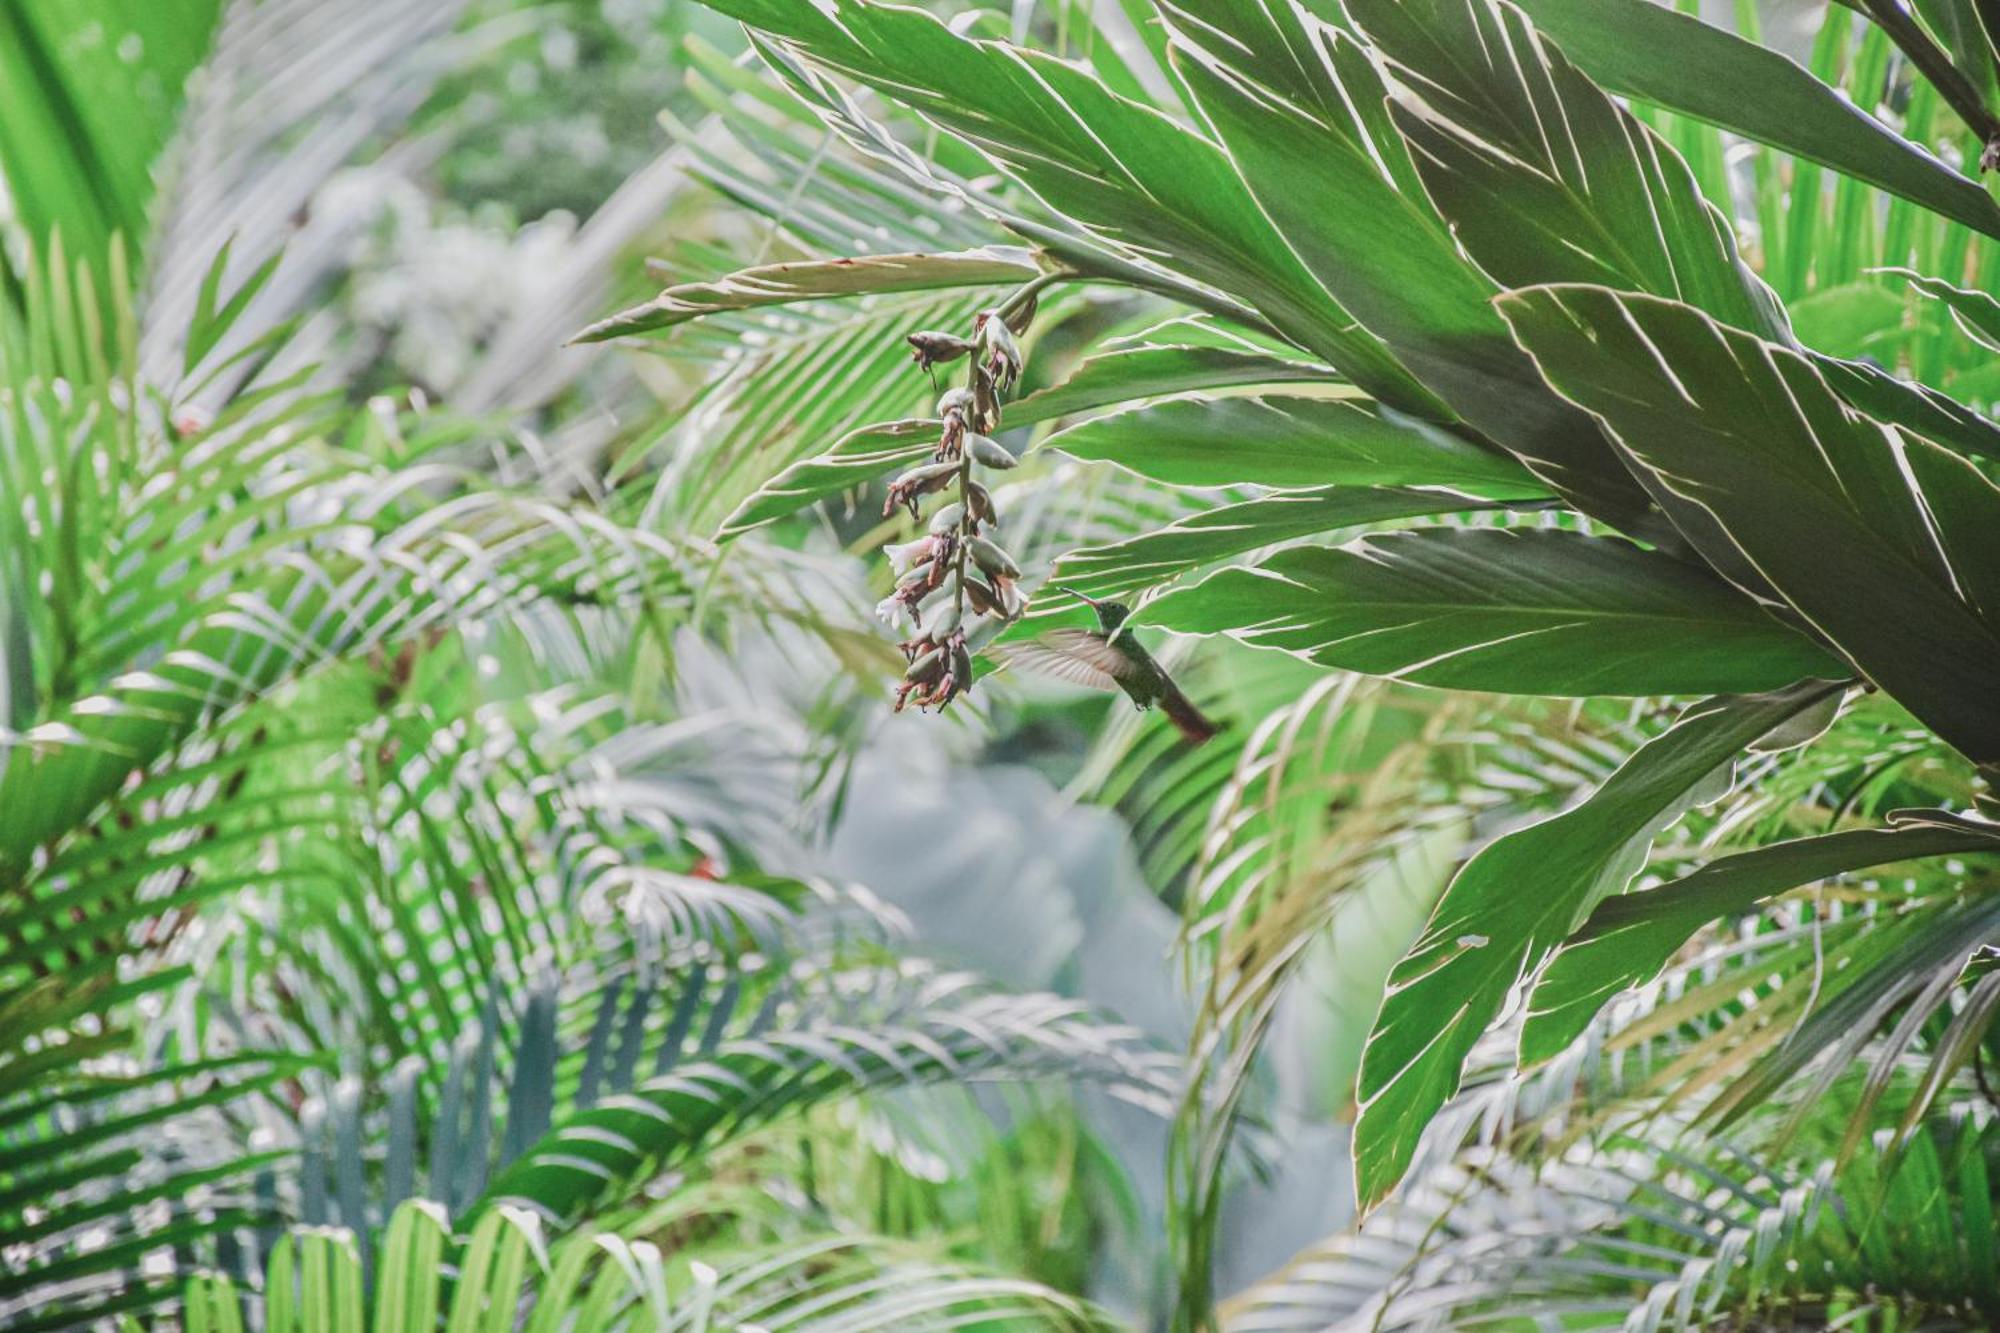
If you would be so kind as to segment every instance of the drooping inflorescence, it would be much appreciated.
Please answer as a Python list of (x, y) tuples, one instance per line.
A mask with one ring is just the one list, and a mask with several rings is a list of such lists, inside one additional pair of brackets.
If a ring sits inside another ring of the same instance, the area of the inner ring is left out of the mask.
[(1002, 401), (1018, 384), (1024, 361), (1017, 339), (1033, 314), (1033, 291), (1007, 305), (977, 314), (970, 339), (946, 332), (924, 331), (907, 335), (918, 365), (925, 369), (967, 358), (967, 383), (944, 392), (938, 403), (941, 436), (930, 460), (905, 471), (890, 484), (883, 515), (905, 508), (914, 521), (922, 518), (922, 498), (950, 491), (956, 496), (933, 510), (919, 538), (887, 547), (896, 587), (877, 609), (892, 624), (908, 623), (913, 633), (900, 646), (910, 664), (896, 692), (896, 706), (943, 707), (972, 687), (974, 650), (1022, 614), (1027, 604), (1017, 585), (1021, 572), (1013, 558), (988, 535), (1000, 520), (991, 493), (975, 476), (976, 469), (1003, 470), (1016, 466), (1016, 458), (992, 437), (1000, 426)]

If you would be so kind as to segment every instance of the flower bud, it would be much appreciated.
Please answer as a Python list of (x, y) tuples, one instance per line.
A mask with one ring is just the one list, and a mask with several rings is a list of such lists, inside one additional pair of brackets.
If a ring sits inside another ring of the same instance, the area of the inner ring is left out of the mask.
[(919, 683), (929, 683), (939, 678), (942, 674), (946, 664), (946, 654), (943, 648), (933, 647), (915, 659), (909, 666), (904, 674), (904, 680)]
[(987, 435), (969, 432), (965, 437), (964, 446), (976, 463), (998, 470), (1012, 469), (1017, 466), (1019, 460), (1004, 447)]
[(989, 311), (980, 315), (975, 340), (980, 364), (991, 377), (997, 390), (1002, 393), (1011, 391), (1019, 380), (1024, 364), (1022, 353), (1013, 333), (1004, 319)]
[(963, 487), (970, 515), (975, 522), (997, 526), (999, 522), (999, 515), (990, 493), (981, 485), (975, 481), (968, 480)]
[(965, 516), (965, 506), (961, 503), (956, 502), (940, 507), (931, 518), (928, 531), (934, 535), (940, 535), (954, 530), (959, 527)]
[(952, 463), (932, 462), (914, 467), (899, 475), (891, 485), (901, 487), (915, 487), (927, 482), (938, 481), (947, 481), (956, 468)]
[(917, 516), (917, 501), (918, 497), (944, 489), (959, 468), (955, 462), (933, 462), (915, 467), (900, 475), (889, 487), (883, 511), (885, 518), (899, 505), (907, 508), (913, 518)]
[(944, 598), (926, 619), (923, 629), (923, 636), (934, 642), (942, 642), (960, 626), (962, 613), (956, 598)]
[(939, 400), (938, 409), (943, 425), (939, 443), (933, 457), (941, 461), (955, 459), (960, 453), (969, 422), (978, 415), (977, 396), (970, 390), (960, 387), (949, 391)]
[(919, 367), (927, 370), (934, 366), (954, 361), (970, 353), (975, 346), (971, 341), (947, 332), (933, 331), (920, 331), (907, 335), (906, 340), (913, 349), (915, 360)]
[(1000, 547), (982, 536), (973, 536), (969, 541), (968, 552), (982, 571), (992, 578), (1018, 579), (1022, 573), (1014, 560)]
[(979, 366), (974, 376), (974, 403), (969, 419), (973, 427), (982, 432), (990, 432), (999, 428), (1001, 418), (999, 396), (994, 380), (984, 367)]
[(976, 610), (984, 614), (1005, 616), (1004, 604), (1000, 596), (985, 583), (977, 579), (967, 579), (965, 583), (966, 597)]

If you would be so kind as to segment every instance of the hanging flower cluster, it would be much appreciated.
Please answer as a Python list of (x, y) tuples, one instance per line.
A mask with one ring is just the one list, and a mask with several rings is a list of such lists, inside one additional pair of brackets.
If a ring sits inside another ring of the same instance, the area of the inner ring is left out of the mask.
[(1020, 567), (987, 533), (1000, 522), (991, 492), (977, 479), (976, 469), (1007, 470), (1018, 461), (992, 437), (1000, 425), (1002, 399), (1016, 388), (1024, 365), (1016, 335), (1024, 331), (1033, 309), (1032, 293), (1027, 300), (977, 314), (970, 339), (946, 332), (924, 331), (907, 335), (918, 365), (924, 369), (969, 359), (968, 383), (945, 392), (937, 404), (943, 430), (931, 459), (902, 473), (890, 484), (884, 516), (905, 508), (913, 520), (921, 520), (923, 497), (951, 492), (954, 496), (934, 510), (918, 539), (886, 548), (897, 583), (877, 610), (892, 624), (907, 624), (913, 633), (900, 646), (910, 664), (896, 692), (896, 707), (942, 708), (972, 687), (972, 650), (1022, 614), (1026, 603), (1018, 587)]

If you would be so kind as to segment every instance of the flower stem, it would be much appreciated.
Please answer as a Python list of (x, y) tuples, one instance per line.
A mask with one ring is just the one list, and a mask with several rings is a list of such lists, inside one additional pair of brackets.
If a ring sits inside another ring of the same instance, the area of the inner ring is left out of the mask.
[(1010, 295), (997, 309), (998, 316), (1011, 324), (1011, 317), (1028, 305), (1044, 291), (1059, 283), (1073, 280), (1080, 275), (1065, 270), (1052, 273), (1045, 273), (1026, 283)]

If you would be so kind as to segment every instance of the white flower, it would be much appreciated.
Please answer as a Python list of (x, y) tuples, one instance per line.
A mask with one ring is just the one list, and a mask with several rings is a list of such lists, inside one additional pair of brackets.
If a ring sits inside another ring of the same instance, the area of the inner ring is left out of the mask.
[(914, 541), (887, 545), (882, 549), (889, 560), (892, 572), (900, 576), (920, 562), (929, 558), (936, 548), (936, 539), (929, 535)]

